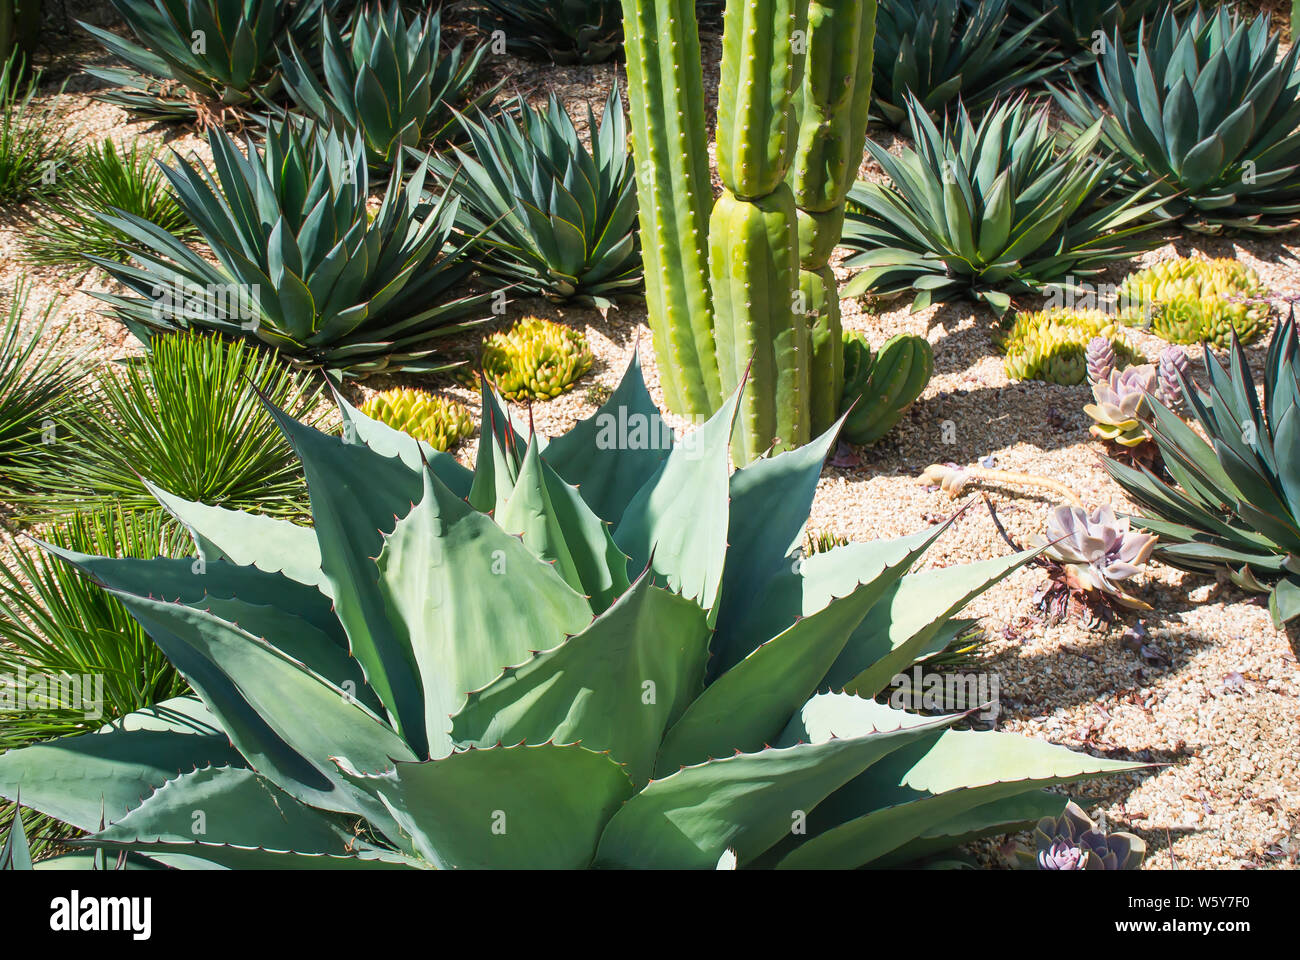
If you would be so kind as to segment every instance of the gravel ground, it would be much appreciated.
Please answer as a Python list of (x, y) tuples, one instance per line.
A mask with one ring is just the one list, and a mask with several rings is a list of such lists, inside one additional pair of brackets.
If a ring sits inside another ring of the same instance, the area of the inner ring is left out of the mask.
[[(994, 638), (979, 669), (997, 674), (1003, 698), (999, 727), (1098, 754), (1161, 764), (1148, 773), (1085, 784), (1074, 795), (1112, 828), (1133, 830), (1147, 840), (1149, 869), (1295, 867), (1300, 850), (1300, 780), (1296, 757), (1300, 734), (1300, 675), (1295, 654), (1260, 602), (1227, 583), (1208, 582), (1153, 563), (1137, 592), (1156, 608), (1140, 620), (1148, 635), (1141, 654), (1124, 641), (1139, 620), (1130, 616), (1107, 628), (1090, 630), (1073, 621), (1048, 627), (1038, 616), (1031, 595), (1046, 575), (1034, 568), (1022, 570), (982, 596), (970, 608)], [(863, 331), (875, 347), (899, 332), (924, 334), (936, 348), (936, 375), (900, 426), (852, 467), (828, 467), (819, 486), (809, 527), (856, 539), (900, 536), (948, 517), (957, 505), (940, 492), (918, 486), (914, 476), (933, 461), (971, 463), (991, 455), (998, 468), (1052, 477), (1075, 489), (1087, 502), (1132, 509), (1097, 461), (1102, 451), (1087, 435), (1088, 388), (1009, 382), (990, 338), (991, 313), (969, 304), (947, 304), (910, 315), (904, 302), (870, 305), (844, 300), (844, 325)], [(30, 318), (52, 299), (63, 297), (58, 350), (102, 363), (138, 349), (118, 323), (101, 317), (86, 290), (106, 289), (102, 275), (30, 268), (21, 261), (23, 237), (40, 228), (42, 211), (31, 206), (0, 217), (0, 288), (9, 289), (24, 275), (32, 285)], [(529, 301), (512, 305), (509, 320), (531, 312), (582, 328), (597, 359), (593, 370), (572, 392), (533, 409), (538, 427), (553, 436), (593, 413), (605, 389), (615, 386), (638, 344), (650, 390), (661, 399), (643, 306), (628, 302), (608, 314)], [(585, 120), (584, 100), (598, 109), (620, 69), (612, 66), (557, 68), (500, 57), (490, 67), (508, 81), (505, 94), (521, 93), (536, 102), (553, 90)], [(1191, 237), (1146, 255), (1143, 264), (1182, 254), (1236, 256), (1253, 266), (1277, 297), (1296, 295), (1297, 237), (1227, 241)], [(74, 74), (54, 104), (84, 138), (149, 139), (187, 152), (198, 144), (187, 130), (151, 128), (87, 97), (95, 82)], [(1009, 551), (982, 505), (966, 512), (925, 558), (924, 564), (943, 567)], [(1009, 535), (1022, 544), (1042, 532), (1051, 499), (1034, 490), (992, 487), (986, 489)], [(478, 410), (474, 394), (443, 379), (383, 378), (352, 388), (356, 398), (399, 381), (447, 391)], [(93, 45), (77, 41), (60, 50), (53, 72), (66, 72), (70, 61), (102, 58)], [(716, 88), (718, 42), (705, 38), (706, 88)], [(1006, 847), (990, 841), (973, 851), (987, 866), (1003, 865)], [(1133, 338), (1151, 357), (1161, 342), (1137, 331)], [(471, 464), (477, 443), (471, 440), (457, 454)], [(954, 443), (942, 443), (944, 422), (955, 424)], [(12, 546), (0, 542), (0, 560)], [(1263, 345), (1251, 350), (1258, 364)]]

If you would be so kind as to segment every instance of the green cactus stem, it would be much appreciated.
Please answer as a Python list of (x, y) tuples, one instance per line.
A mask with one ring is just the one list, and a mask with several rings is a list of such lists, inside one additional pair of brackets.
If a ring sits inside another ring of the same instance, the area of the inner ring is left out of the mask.
[(642, 253), (646, 278), (647, 311), (666, 404), (673, 412), (685, 415), (711, 414), (721, 403), (722, 391), (714, 348), (713, 319), (706, 254), (710, 186), (699, 41), (693, 0), (623, 0), (625, 44), (633, 153), (636, 165)]
[(713, 292), (720, 373), (724, 392), (733, 391), (748, 370), (749, 378), (737, 422), (734, 455), (738, 464), (752, 462), (770, 449), (780, 451), (800, 446), (810, 439), (808, 352), (810, 347), (806, 312), (797, 309), (799, 243), (794, 195), (786, 180), (793, 154), (792, 89), (796, 62), (794, 36), (799, 21), (797, 0), (748, 0), (729, 4), (725, 13), (716, 152), (723, 189), (709, 224), (709, 259)]
[(798, 209), (800, 248), (799, 306), (806, 312), (810, 329), (809, 364), (811, 433), (818, 434), (831, 426), (839, 414), (844, 381), (839, 294), (828, 265), (843, 228), (845, 198), (855, 180), (864, 150), (872, 77), (876, 0), (812, 0), (801, 20), (807, 50), (796, 88), (798, 127), (796, 151), (789, 177)]

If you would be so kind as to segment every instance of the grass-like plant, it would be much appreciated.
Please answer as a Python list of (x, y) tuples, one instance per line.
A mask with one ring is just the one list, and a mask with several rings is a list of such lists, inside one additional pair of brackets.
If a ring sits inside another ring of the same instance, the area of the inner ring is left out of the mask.
[(229, 343), (214, 335), (190, 332), (153, 338), (149, 355), (103, 371), (92, 390), (59, 421), (61, 440), (71, 451), (64, 475), (50, 478), (46, 491), (25, 503), (29, 517), (44, 518), (110, 498), (131, 509), (158, 507), (142, 476), (147, 476), (166, 492), (197, 502), (290, 517), (304, 513), (305, 489), (290, 449), (263, 408), (254, 387), (277, 405), (310, 418), (320, 399), (320, 388), (279, 361), (273, 354), (246, 343)]
[(0, 69), (0, 203), (13, 203), (57, 193), (62, 187), (61, 172), (72, 154), (72, 134), (53, 114), (48, 107), (35, 101), (41, 77), (40, 71), (25, 72), (21, 55), (15, 52)]
[(57, 196), (50, 199), (47, 205), (52, 217), (26, 241), (27, 257), (39, 264), (61, 266), (86, 263), (87, 254), (124, 262), (133, 243), (129, 235), (96, 215), (125, 211), (186, 241), (197, 233), (154, 161), (154, 154), (148, 145), (136, 140), (129, 148), (116, 146), (111, 139), (88, 146), (71, 160)]
[(56, 305), (52, 301), (27, 333), (21, 329), (28, 293), (27, 286), (20, 284), (9, 301), (7, 315), (0, 326), (0, 500), (11, 501), (15, 496), (34, 492), (52, 472), (57, 472), (60, 452), (55, 417), (73, 392), (83, 381), (84, 375), (78, 362), (65, 356), (56, 356), (57, 331), (48, 323)]
[[(16, 709), (0, 711), (0, 752), (56, 737), (77, 734), (185, 692), (186, 682), (120, 602), (61, 560), (30, 544), (10, 543), (9, 559), (0, 564), (0, 675), (24, 696)], [(158, 512), (123, 511), (111, 505), (94, 511), (76, 514), (40, 533), (41, 540), (83, 555), (114, 551), (125, 557), (151, 559), (166, 552), (163, 518)], [(27, 810), (24, 815), (35, 854), (53, 837), (68, 835), (68, 829)], [(53, 691), (78, 691), (84, 708), (76, 709)], [(0, 800), (0, 822), (8, 818), (10, 805)]]

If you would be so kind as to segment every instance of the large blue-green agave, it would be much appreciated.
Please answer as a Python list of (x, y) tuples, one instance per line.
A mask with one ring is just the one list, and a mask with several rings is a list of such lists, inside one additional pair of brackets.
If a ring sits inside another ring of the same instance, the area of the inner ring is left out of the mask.
[(683, 441), (673, 444), (635, 364), (598, 414), (554, 440), (534, 434), (485, 389), (484, 429), (475, 471), (340, 402), (343, 437), (325, 435), (273, 410), (304, 464), (315, 528), (156, 495), (192, 531), (197, 559), (109, 559), (55, 551), (120, 597), (191, 684), (195, 694), (134, 714), (99, 731), (24, 748), (0, 757), (0, 794), (87, 831), (86, 846), (147, 866), (317, 867), (710, 868), (717, 866), (852, 867), (910, 862), (978, 835), (1011, 830), (1060, 813), (1066, 798), (1044, 787), (1139, 766), (1085, 755), (1017, 735), (952, 728), (961, 717), (903, 713), (873, 699), (897, 673), (940, 650), (972, 621), (954, 618), (973, 597), (1028, 560), (1026, 553), (917, 573), (909, 572), (945, 528), (800, 557), (805, 524), (834, 429), (810, 445), (730, 471), (728, 449), (738, 396)]

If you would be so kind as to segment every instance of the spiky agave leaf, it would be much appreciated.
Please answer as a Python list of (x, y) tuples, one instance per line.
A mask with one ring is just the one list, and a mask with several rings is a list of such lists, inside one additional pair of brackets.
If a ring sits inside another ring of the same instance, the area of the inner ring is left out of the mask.
[[(910, 568), (943, 530), (842, 547), (794, 562), (833, 431), (809, 445), (731, 472), (728, 447), (739, 397), (680, 443), (655, 429), (658, 413), (635, 366), (598, 414), (554, 441), (517, 430), (490, 389), (484, 392), (484, 434), (475, 472), (342, 404), (354, 441), (323, 435), (275, 412), (304, 463), (313, 503), (314, 529), (165, 498), (190, 528), (205, 567), (197, 578), (192, 560), (132, 562), (59, 553), (114, 593), (191, 681), (199, 701), (170, 701), (182, 717), (166, 723), (147, 710), (103, 735), (66, 738), (0, 755), (0, 792), (69, 823), (95, 831), (85, 844), (191, 865), (347, 867), (715, 867), (730, 848), (740, 866), (857, 866), (925, 855), (984, 830), (1013, 828), (1061, 811), (1064, 799), (1042, 789), (1069, 780), (1140, 768), (1012, 735), (949, 729), (955, 716), (925, 717), (894, 710), (872, 699), (897, 671), (949, 644), (952, 617), (974, 597), (1033, 556), (1026, 553), (912, 574)], [(199, 793), (209, 814), (203, 843), (195, 843), (189, 819)], [(807, 812), (807, 833), (791, 833), (791, 811)], [(345, 828), (359, 817), (368, 825), (360, 838)]]
[(487, 31), (503, 30), (507, 48), (511, 53), (535, 60), (547, 60), (559, 64), (592, 64), (604, 62), (618, 55), (622, 46), (622, 0), (483, 0), (477, 22)]
[[(65, 564), (30, 544), (10, 541), (6, 560), (0, 567), (0, 671), (6, 685), (21, 685), (23, 700), (0, 713), (0, 753), (56, 737), (76, 734), (185, 692), (186, 683), (119, 601)], [(81, 554), (108, 555), (150, 559), (165, 551), (166, 538), (161, 517), (155, 512), (124, 511), (112, 504), (89, 512), (77, 513), (42, 531), (41, 538), (60, 548)], [(69, 830), (28, 810), (26, 817), (36, 854), (45, 849), (51, 839), (69, 836)], [(82, 702), (69, 704), (62, 695), (63, 690), (78, 692)]]
[(114, 500), (129, 508), (158, 511), (157, 502), (143, 476), (186, 499), (284, 516), (305, 515), (306, 490), (290, 449), (249, 388), (253, 387), (306, 422), (318, 423), (322, 389), (280, 362), (273, 353), (246, 343), (229, 343), (212, 334), (188, 332), (155, 337), (148, 356), (102, 370), (89, 393), (68, 401), (55, 416), (56, 445), (62, 446), (63, 469), (46, 477), (42, 487), (19, 500), (26, 516), (48, 519), (102, 500)]
[(87, 68), (88, 73), (116, 88), (97, 97), (136, 114), (162, 120), (213, 119), (212, 111), (252, 105), (279, 92), (278, 49), (293, 33), (303, 37), (319, 13), (327, 14), (340, 4), (335, 0), (302, 0), (293, 3), (276, 0), (112, 0), (113, 6), (135, 36), (134, 42), (82, 21), (78, 22), (111, 53), (127, 62), (128, 68)]
[(1275, 329), (1264, 366), (1263, 401), (1261, 405), (1243, 346), (1233, 337), (1227, 369), (1208, 349), (1203, 357), (1209, 385), (1202, 390), (1184, 376), (1185, 414), (1204, 436), (1158, 401), (1152, 402), (1147, 427), (1174, 482), (1162, 480), (1149, 471), (1106, 460), (1105, 467), (1144, 512), (1135, 522), (1162, 538), (1155, 557), (1166, 563), (1198, 573), (1225, 571), (1242, 587), (1268, 593), (1274, 622), (1280, 628), (1300, 615), (1300, 574), (1293, 559), (1300, 554), (1300, 436), (1297, 432), (1297, 411), (1300, 407), (1300, 350), (1293, 315)]
[(475, 94), (473, 87), (488, 46), (485, 42), (467, 51), (463, 39), (449, 50), (443, 51), (440, 10), (406, 16), (399, 2), (384, 6), (368, 4), (358, 8), (342, 33), (328, 10), (321, 12), (319, 42), (306, 54), (290, 36), (280, 59), (284, 85), (297, 110), (321, 124), (362, 136), (371, 166), (388, 170), (405, 147), (427, 147), (457, 131), (455, 111), (472, 109), (489, 104), (500, 83)]
[(1032, 37), (1056, 48), (1058, 58), (1065, 61), (1066, 69), (1077, 70), (1091, 65), (1117, 31), (1126, 42), (1131, 43), (1136, 39), (1144, 17), (1158, 13), (1162, 7), (1180, 12), (1195, 4), (1198, 0), (1014, 0), (1010, 23), (1011, 29), (1019, 29), (1022, 25), (1035, 24)]
[(364, 143), (335, 131), (289, 122), (271, 124), (264, 144), (245, 143), (246, 155), (222, 130), (209, 130), (213, 169), (179, 158), (164, 170), (215, 263), (170, 234), (130, 214), (99, 216), (103, 222), (123, 231), (138, 244), (127, 264), (89, 257), (135, 295), (98, 294), (143, 342), (153, 333), (197, 327), (275, 347), (289, 361), (357, 376), (388, 370), (438, 370), (450, 365), (437, 357), (438, 340), (477, 325), (488, 293), (455, 296), (451, 291), (472, 272), (464, 253), (468, 238), (457, 238), (453, 229), (459, 202), (446, 194), (431, 203), (422, 198), (427, 161), (417, 164), (409, 178), (403, 176), (401, 156), (377, 209), (369, 211), (369, 176)]
[(7, 315), (0, 327), (0, 499), (12, 502), (14, 498), (35, 493), (64, 469), (69, 448), (59, 444), (56, 419), (85, 378), (80, 357), (56, 354), (60, 331), (49, 326), (58, 302), (53, 300), (26, 333), (21, 329), (30, 287), (20, 281), (8, 303)]
[(1162, 201), (1157, 214), (1188, 229), (1211, 233), (1228, 231), (1275, 232), (1300, 224), (1300, 190), (1295, 187), (1300, 160), (1300, 47), (1278, 56), (1279, 37), (1271, 35), (1266, 14), (1248, 22), (1222, 6), (1210, 13), (1197, 10), (1181, 21), (1170, 9), (1142, 30), (1133, 48), (1114, 37), (1095, 68), (1099, 99), (1074, 80), (1070, 89), (1055, 88), (1057, 102), (1076, 126), (1090, 128), (1099, 123), (1102, 145), (1124, 158), (1124, 176), (1117, 186), (1123, 191), (1148, 190)]
[(872, 87), (872, 107), (877, 119), (896, 127), (907, 123), (906, 93), (911, 92), (931, 114), (940, 112), (959, 97), (971, 111), (983, 108), (999, 96), (1037, 81), (1054, 67), (1043, 64), (1049, 51), (1034, 35), (1039, 20), (1009, 30), (1008, 19), (1011, 0), (913, 0), (907, 3), (882, 3), (877, 12)]
[(976, 125), (963, 106), (937, 128), (915, 97), (908, 96), (909, 123), (916, 146), (897, 158), (868, 139), (867, 149), (891, 179), (888, 185), (862, 181), (852, 189), (842, 244), (858, 252), (845, 263), (863, 270), (844, 289), (846, 297), (868, 292), (884, 296), (913, 292), (913, 310), (964, 295), (985, 302), (1001, 315), (1010, 305), (1011, 295), (1055, 285), (1066, 289), (1074, 280), (1098, 274), (1110, 261), (1126, 258), (1149, 244), (1140, 235), (1153, 225), (1143, 219), (1154, 207), (1138, 192), (1106, 204), (1103, 199), (1120, 174), (1110, 161), (1093, 153), (1100, 136), (1100, 121), (1061, 148), (1049, 127), (1047, 106), (1031, 104), (1022, 96), (995, 105)]
[(589, 105), (586, 112), (592, 147), (584, 145), (568, 113), (552, 93), (545, 108), (533, 109), (520, 97), (499, 117), (461, 118), (472, 149), (434, 157), (431, 164), (441, 188), (461, 198), (459, 222), (463, 231), (479, 237), (476, 247), (482, 267), (514, 283), (518, 291), (609, 307), (615, 295), (639, 289), (643, 275), (636, 230), (637, 206), (634, 170), (622, 105), (616, 86), (608, 95), (599, 125)]

